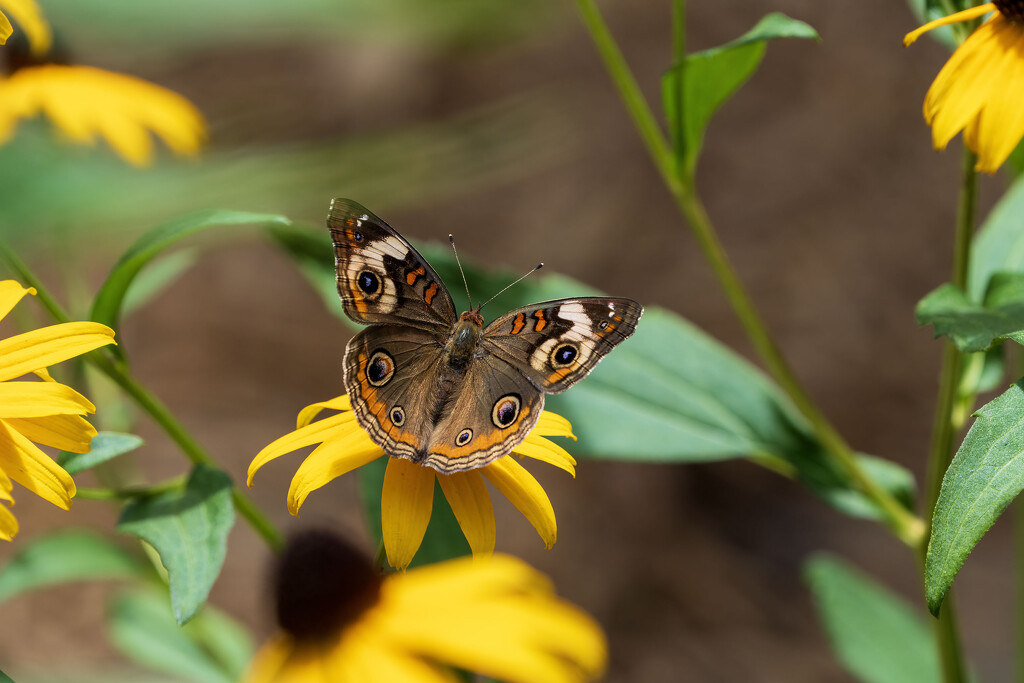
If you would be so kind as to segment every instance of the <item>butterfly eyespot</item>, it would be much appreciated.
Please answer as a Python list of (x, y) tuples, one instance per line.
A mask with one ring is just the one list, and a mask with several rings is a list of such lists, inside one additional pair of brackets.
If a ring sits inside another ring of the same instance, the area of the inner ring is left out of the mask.
[(381, 349), (372, 354), (367, 365), (366, 372), (366, 376), (369, 383), (375, 387), (380, 387), (388, 383), (394, 375), (395, 365), (393, 358)]
[(396, 426), (400, 427), (404, 424), (405, 420), (405, 416), (404, 409), (400, 406), (396, 406), (391, 410), (390, 417), (392, 423)]
[(492, 410), (492, 421), (498, 428), (503, 429), (508, 427), (514, 423), (519, 415), (521, 404), (520, 397), (516, 394), (508, 394), (498, 399), (495, 403)]
[(374, 295), (380, 288), (380, 280), (376, 274), (368, 271), (361, 271), (357, 278), (357, 284), (360, 290), (361, 290), (368, 295)]
[(463, 430), (456, 436), (455, 441), (456, 446), (464, 446), (469, 443), (471, 439), (473, 434), (472, 430), (467, 428)]
[(568, 343), (564, 343), (557, 346), (552, 352), (550, 358), (552, 365), (558, 368), (571, 366), (577, 358), (579, 351), (576, 345)]
[(599, 323), (599, 328), (603, 329), (607, 328), (609, 324), (607, 320), (604, 320)]
[(363, 237), (362, 233), (357, 231), (353, 231), (352, 237), (355, 242), (361, 242), (363, 241)]

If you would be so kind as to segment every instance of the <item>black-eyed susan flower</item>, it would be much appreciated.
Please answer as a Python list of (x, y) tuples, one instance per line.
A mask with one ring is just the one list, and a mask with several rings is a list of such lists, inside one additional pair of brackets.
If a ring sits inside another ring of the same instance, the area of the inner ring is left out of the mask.
[(959, 46), (940, 72), (927, 93), (924, 104), (924, 117), (932, 129), (935, 149), (944, 149), (950, 140), (963, 129), (966, 146), (978, 155), (976, 170), (994, 174), (1024, 136), (1024, 98), (1021, 94), (1024, 83), (1024, 4), (1019, 0), (1001, 0), (974, 7), (929, 23), (910, 33), (904, 39), (905, 45), (909, 45), (925, 32), (941, 26), (977, 19), (989, 13), (994, 13)]
[[(95, 411), (93, 404), (72, 388), (52, 380), (47, 371), (48, 367), (114, 342), (114, 332), (106, 326), (91, 322), (69, 322), (42, 328), (0, 340), (0, 500), (13, 505), (12, 480), (48, 501), (64, 509), (69, 509), (77, 488), (70, 476), (35, 444), (39, 444), (77, 453), (87, 452), (96, 430), (82, 417)], [(0, 281), (0, 320), (28, 293), (35, 294), (14, 281)], [(18, 530), (17, 521), (7, 506), (0, 505), (0, 539), (11, 540)], [(43, 381), (22, 381), (17, 378), (33, 374)]]
[(515, 683), (575, 683), (599, 677), (606, 662), (606, 644), (600, 628), (586, 613), (554, 596), (549, 580), (516, 558), (498, 555), (483, 559), (462, 558), (380, 578), (367, 559), (330, 534), (315, 532), (296, 538), (285, 551), (276, 579), (277, 617), (283, 632), (261, 647), (251, 666), (245, 683), (323, 683), (385, 681), (392, 683), (454, 683), (459, 680), (447, 667), (455, 667)]
[(45, 63), (52, 44), (50, 28), (34, 0), (0, 0), (0, 44), (12, 33), (5, 11), (25, 33), (31, 57), (26, 59), (9, 59), (9, 63), (26, 63), (5, 78), (0, 78), (0, 146), (11, 138), (19, 121), (39, 115), (46, 115), (71, 142), (92, 145), (97, 137), (104, 138), (120, 157), (137, 166), (147, 166), (153, 159), (153, 135), (159, 137), (177, 154), (191, 157), (197, 153), (205, 137), (205, 124), (198, 110), (184, 97), (172, 91), (133, 77), (87, 66)]
[[(389, 564), (402, 570), (411, 562), (423, 539), (431, 514), (435, 478), (439, 483), (475, 555), (489, 554), (494, 550), (496, 533), (492, 504), (485, 480), (507, 497), (535, 528), (548, 548), (556, 541), (556, 521), (550, 501), (540, 484), (511, 456), (516, 454), (544, 461), (575, 475), (575, 459), (545, 436), (563, 436), (574, 438), (568, 420), (544, 410), (533, 430), (512, 453), (478, 469), (444, 474), (402, 458), (389, 458), (382, 490), (382, 535)], [(296, 516), (309, 493), (341, 475), (386, 455), (357, 423), (347, 395), (312, 405), (299, 412), (296, 430), (278, 439), (260, 451), (249, 466), (248, 483), (251, 487), (256, 471), (271, 460), (304, 447), (319, 444), (297, 469), (288, 492), (288, 510)], [(336, 414), (314, 421), (323, 410), (337, 410)]]
[(133, 77), (85, 66), (47, 64), (22, 68), (0, 82), (0, 145), (12, 138), (17, 121), (43, 113), (74, 143), (92, 144), (97, 137), (103, 137), (122, 158), (138, 166), (149, 165), (153, 156), (152, 133), (159, 137), (175, 152), (184, 156), (195, 156), (205, 136), (202, 116), (188, 100), (175, 92)]

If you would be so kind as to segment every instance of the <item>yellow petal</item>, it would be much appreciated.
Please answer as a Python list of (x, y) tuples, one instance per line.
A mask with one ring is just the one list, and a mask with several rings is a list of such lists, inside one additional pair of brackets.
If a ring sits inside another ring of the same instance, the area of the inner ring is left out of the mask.
[(369, 437), (355, 422), (353, 413), (343, 413), (334, 415), (286, 434), (265, 447), (255, 456), (248, 469), (247, 484), (251, 488), (255, 473), (268, 462), (281, 456), (314, 444), (336, 439), (358, 439), (355, 435), (362, 434), (369, 442)]
[(71, 499), (76, 493), (76, 487), (71, 477), (50, 458), (26, 438), (0, 422), (0, 469), (17, 483), (48, 501), (64, 509), (70, 509)]
[(82, 395), (70, 387), (56, 382), (40, 382), (8, 381), (0, 383), (0, 418), (31, 418), (62, 414), (82, 414), (95, 412), (95, 406)]
[(90, 450), (91, 440), (97, 433), (95, 428), (85, 419), (78, 415), (53, 415), (36, 418), (8, 418), (3, 421), (33, 442), (65, 451), (84, 454)]
[(16, 519), (11, 511), (4, 506), (0, 506), (0, 540), (11, 541), (18, 531), (19, 527)]
[(544, 542), (546, 547), (550, 549), (556, 541), (557, 531), (555, 516), (549, 498), (535, 478), (513, 459), (506, 456), (480, 469), (481, 473), (521, 512), (534, 527)]
[[(446, 562), (385, 579), (377, 622), (384, 637), (424, 657), (515, 682), (539, 681), (568, 682), (598, 676), (605, 666), (606, 645), (599, 627), (588, 615), (549, 594), (547, 578), (513, 557), (496, 556), (491, 560)], [(423, 581), (416, 576), (422, 573), (427, 575)]]
[(147, 165), (152, 159), (151, 132), (161, 138), (176, 153), (193, 157), (205, 138), (205, 125), (200, 114), (187, 99), (169, 90), (129, 76), (84, 66), (49, 65), (22, 68), (7, 78), (0, 92), (0, 141), (8, 139), (17, 120), (43, 112), (73, 143), (90, 143), (96, 135), (103, 136), (122, 157), (136, 165)]
[(0, 319), (4, 318), (23, 297), (26, 294), (35, 294), (34, 288), (26, 288), (22, 286), (17, 282), (13, 280), (0, 281)]
[(992, 69), (999, 81), (999, 86), (992, 88), (979, 115), (978, 128), (972, 149), (977, 152), (979, 157), (976, 167), (979, 171), (994, 173), (1016, 147), (1024, 135), (1024, 110), (1020, 102), (1020, 91), (1009, 84), (1019, 84), (1024, 74), (1024, 28), (1014, 22), (1004, 21), (1005, 27), (995, 36), (993, 49), (997, 51), (997, 58), (992, 60)]
[(496, 528), (491, 499), (483, 479), (478, 472), (470, 470), (465, 472), (454, 472), (450, 474), (438, 474), (437, 478), (443, 492), (469, 544), (474, 555), (488, 555), (493, 552), (496, 540)]
[(278, 676), (293, 651), (293, 645), (291, 638), (284, 635), (277, 635), (264, 644), (255, 655), (244, 677), (245, 683), (275, 683), (279, 680)]
[(932, 127), (934, 148), (943, 149), (954, 136), (976, 117), (993, 89), (1002, 87), (991, 66), (992, 58), (999, 55), (992, 52), (992, 35), (1008, 22), (1000, 15), (980, 27), (953, 54), (941, 70), (927, 93), (924, 104), (924, 118)]
[(0, 44), (5, 44), (7, 40), (13, 33), (13, 28), (8, 18), (0, 11)]
[(542, 411), (537, 423), (531, 433), (540, 436), (561, 436), (570, 438), (577, 440), (576, 436), (573, 434), (570, 422), (566, 418), (549, 411)]
[(288, 493), (288, 508), (290, 513), (296, 516), (309, 493), (323, 486), (334, 479), (348, 472), (385, 455), (382, 449), (363, 434), (352, 434), (345, 438), (326, 441), (315, 449), (303, 462), (292, 479)]
[(52, 34), (50, 28), (35, 0), (0, 0), (0, 8), (10, 15), (24, 32), (28, 40), (32, 53), (36, 55), (42, 55), (49, 51), (52, 43)]
[(354, 628), (345, 634), (344, 638), (346, 642), (344, 650), (336, 649), (332, 658), (340, 664), (335, 670), (342, 669), (344, 677), (339, 676), (330, 680), (358, 682), (369, 681), (423, 683), (456, 683), (458, 679), (435, 666), (394, 646), (383, 639), (379, 631), (371, 629), (372, 623), (368, 623), (362, 628)]
[(306, 407), (298, 414), (297, 421), (297, 428), (303, 427), (311, 423), (319, 413), (326, 409), (342, 411), (351, 411), (351, 404), (349, 398), (346, 394), (324, 402), (316, 403)]
[(934, 20), (907, 34), (904, 38), (904, 46), (909, 46), (917, 40), (920, 36), (929, 31), (942, 26), (969, 21), (978, 18), (996, 10), (994, 3), (987, 3), (950, 15)]
[(415, 464), (408, 460), (399, 458), (389, 458), (383, 484), (381, 505), (383, 542), (389, 563), (400, 571), (409, 565), (422, 542), (431, 514), (435, 475), (432, 469)]
[(68, 322), (42, 328), (14, 336), (0, 341), (0, 381), (5, 381), (61, 362), (114, 342), (114, 331), (104, 325), (92, 322)]
[(575, 477), (575, 469), (576, 461), (569, 453), (553, 442), (549, 440), (531, 433), (525, 440), (514, 448), (513, 453), (549, 463), (566, 471)]

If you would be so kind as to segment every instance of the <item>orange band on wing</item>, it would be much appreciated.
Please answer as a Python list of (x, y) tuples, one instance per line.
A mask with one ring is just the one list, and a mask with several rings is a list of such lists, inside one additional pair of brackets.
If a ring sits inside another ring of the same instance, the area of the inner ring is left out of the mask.
[(350, 284), (350, 290), (352, 294), (351, 299), (355, 306), (357, 311), (361, 314), (365, 314), (368, 312), (369, 308), (365, 300), (364, 294), (359, 290), (355, 281), (351, 281)]
[(542, 332), (547, 325), (543, 310), (538, 310), (532, 315), (536, 320), (534, 327), (535, 332)]
[(519, 313), (515, 318), (513, 322), (513, 326), (511, 332), (512, 335), (518, 335), (525, 325), (525, 316), (523, 313)]
[(451, 460), (464, 458), (474, 453), (485, 451), (496, 445), (509, 439), (518, 432), (525, 419), (530, 413), (530, 406), (523, 406), (513, 426), (503, 429), (494, 428), (486, 433), (476, 437), (470, 442), (463, 446), (457, 446), (453, 444), (432, 444), (430, 455), (439, 455)]
[(407, 272), (406, 277), (406, 281), (409, 286), (413, 286), (418, 278), (425, 275), (425, 269), (421, 264), (417, 269)]
[(432, 300), (438, 291), (438, 287), (437, 283), (433, 282), (427, 288), (424, 293), (424, 300), (427, 305), (431, 305)]

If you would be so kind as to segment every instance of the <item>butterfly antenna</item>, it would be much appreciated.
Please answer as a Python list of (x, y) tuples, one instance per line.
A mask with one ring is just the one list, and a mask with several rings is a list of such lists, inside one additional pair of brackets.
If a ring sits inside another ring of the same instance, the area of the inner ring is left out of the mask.
[(530, 275), (543, 267), (544, 263), (542, 262), (513, 282), (503, 288), (489, 299), (478, 307), (476, 310), (479, 312), (485, 306), (510, 288), (517, 284)]
[(477, 310), (473, 308), (467, 280), (456, 249), (454, 237), (452, 234), (449, 234), (449, 239), (463, 280), (467, 295), (467, 299), (469, 302), (470, 310)]

